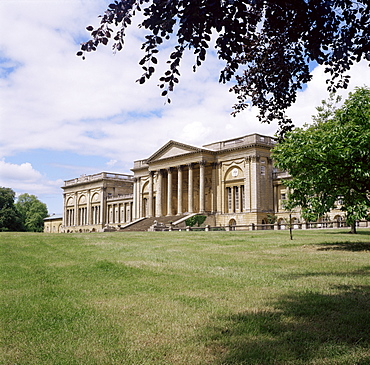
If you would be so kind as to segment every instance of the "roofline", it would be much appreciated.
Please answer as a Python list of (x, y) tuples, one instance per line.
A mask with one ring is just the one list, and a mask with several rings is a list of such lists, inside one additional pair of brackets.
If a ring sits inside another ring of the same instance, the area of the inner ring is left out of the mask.
[(179, 142), (172, 140), (171, 140), (168, 142), (159, 149), (148, 158), (146, 160), (147, 163), (151, 163), (150, 162), (153, 158), (164, 150), (169, 146), (172, 144), (182, 147), (188, 148), (194, 151), (190, 151), (187, 153), (192, 154), (190, 153), (209, 152), (215, 152), (211, 150), (204, 148), (194, 146)]

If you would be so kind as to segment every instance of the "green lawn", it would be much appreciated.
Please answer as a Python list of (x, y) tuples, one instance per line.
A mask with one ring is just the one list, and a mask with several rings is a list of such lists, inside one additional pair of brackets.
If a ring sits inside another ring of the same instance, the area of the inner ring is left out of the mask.
[(79, 364), (83, 365), (98, 364), (185, 364), (189, 365), (218, 364), (316, 364), (370, 364), (370, 229), (360, 229), (358, 235), (350, 235), (344, 230), (330, 230), (294, 231), (294, 241), (289, 240), (289, 231), (222, 232), (171, 232), (60, 234), (0, 233), (1, 259), (1, 339), (0, 364)]

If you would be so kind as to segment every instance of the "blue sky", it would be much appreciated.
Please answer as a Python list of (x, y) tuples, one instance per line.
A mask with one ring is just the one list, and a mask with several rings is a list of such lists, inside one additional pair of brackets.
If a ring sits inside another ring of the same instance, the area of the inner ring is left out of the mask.
[[(0, 0), (0, 186), (10, 187), (18, 194), (26, 193), (34, 194), (47, 205), (50, 213), (61, 214), (63, 208), (61, 187), (64, 181), (85, 174), (97, 173), (103, 171), (130, 173), (134, 160), (146, 158), (171, 139), (198, 146), (220, 140), (255, 133), (274, 135), (277, 125), (262, 125), (256, 120), (257, 111), (253, 108), (242, 113), (235, 118), (230, 116), (235, 98), (228, 90), (228, 85), (218, 84), (218, 72), (222, 66), (213, 53), (209, 55), (206, 62), (196, 73), (192, 72), (193, 57), (189, 54), (182, 63), (180, 84), (171, 96), (172, 104), (166, 104), (157, 86), (163, 65), (158, 67), (157, 77), (142, 86), (135, 82), (142, 74), (138, 62), (142, 55), (140, 48), (144, 33), (134, 25), (129, 29), (124, 50), (114, 55), (108, 46), (88, 55), (85, 61), (76, 56), (81, 41), (87, 40), (88, 34), (85, 29), (87, 25), (98, 25), (98, 15), (103, 13), (109, 1), (103, 0)], [(299, 94), (296, 104), (289, 110), (289, 114), (298, 126), (309, 122), (321, 100), (328, 97), (325, 85), (325, 75), (319, 66), (313, 70), (314, 80)], [(370, 77), (370, 70), (364, 62), (353, 67), (350, 89), (342, 92), (345, 98), (355, 86), (362, 86)], [(170, 49), (165, 49), (161, 60), (166, 60)]]

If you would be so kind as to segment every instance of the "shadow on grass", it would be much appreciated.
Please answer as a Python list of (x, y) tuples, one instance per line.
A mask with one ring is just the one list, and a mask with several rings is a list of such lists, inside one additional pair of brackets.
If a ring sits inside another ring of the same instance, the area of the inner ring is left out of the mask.
[(361, 365), (370, 364), (370, 286), (364, 286), (352, 287), (343, 286), (335, 288), (340, 292), (334, 295), (327, 295), (311, 292), (284, 296), (274, 303), (271, 310), (239, 313), (228, 318), (219, 319), (227, 326), (209, 328), (207, 344), (212, 350), (217, 359), (216, 364), (272, 364), (276, 365), (297, 364), (354, 364)]
[(363, 251), (370, 251), (370, 242), (355, 242), (345, 241), (343, 242), (324, 243), (320, 245), (318, 246), (321, 246), (317, 249), (320, 251), (350, 251), (354, 252)]
[(325, 276), (329, 277), (334, 276), (340, 276), (345, 277), (349, 275), (355, 277), (370, 277), (370, 266), (365, 266), (363, 267), (353, 271), (325, 271), (321, 272), (317, 271), (315, 272), (293, 273), (286, 274), (281, 276), (283, 278), (287, 280), (294, 279), (296, 279), (304, 277), (316, 277), (320, 276), (324, 277)]
[(368, 238), (370, 235), (370, 229), (365, 229), (357, 228), (357, 233), (355, 234), (351, 234), (348, 227), (348, 230), (335, 230), (333, 231), (329, 229), (320, 230), (319, 232), (324, 235), (349, 235), (352, 237), (361, 237)]

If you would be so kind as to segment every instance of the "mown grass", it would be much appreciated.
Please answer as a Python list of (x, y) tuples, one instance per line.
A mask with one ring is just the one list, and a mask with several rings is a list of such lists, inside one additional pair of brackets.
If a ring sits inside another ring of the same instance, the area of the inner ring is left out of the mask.
[(370, 364), (370, 230), (363, 229), (355, 236), (339, 230), (294, 232), (294, 240), (290, 241), (288, 232), (279, 231), (237, 232), (166, 232), (69, 234), (1, 233), (1, 364), (131, 364), (273, 364), (277, 365), (288, 364)]

